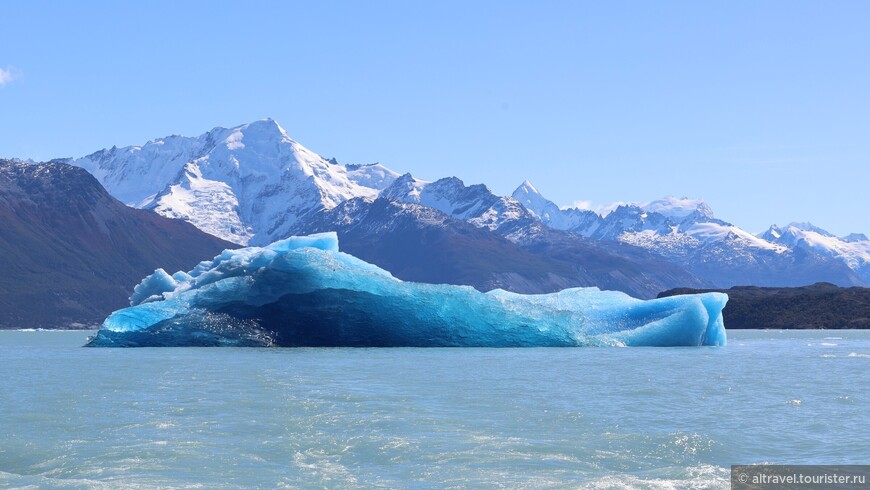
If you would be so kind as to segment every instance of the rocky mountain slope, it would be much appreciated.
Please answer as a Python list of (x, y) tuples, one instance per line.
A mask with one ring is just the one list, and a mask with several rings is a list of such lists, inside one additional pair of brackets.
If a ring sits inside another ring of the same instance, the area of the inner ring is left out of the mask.
[(541, 293), (557, 291), (569, 287), (590, 286), (623, 291), (640, 298), (653, 298), (656, 293), (675, 285), (703, 283), (681, 268), (643, 250), (618, 244), (606, 247), (597, 242), (557, 231), (546, 231), (534, 241), (517, 243), (486, 228), (453, 217), (432, 207), (382, 198), (355, 198), (299, 223), (299, 234), (337, 230), (342, 250), (386, 269), (403, 280), (436, 283), (467, 284), (484, 291), (497, 288), (524, 293)]
[(112, 311), (128, 304), (128, 297), (142, 277), (162, 266), (170, 270), (186, 270), (223, 249), (235, 245), (205, 233), (184, 221), (165, 218), (149, 211), (130, 208), (115, 199), (87, 172), (80, 168), (58, 163), (30, 164), (0, 160), (0, 271), (0, 328), (63, 328), (98, 324)]

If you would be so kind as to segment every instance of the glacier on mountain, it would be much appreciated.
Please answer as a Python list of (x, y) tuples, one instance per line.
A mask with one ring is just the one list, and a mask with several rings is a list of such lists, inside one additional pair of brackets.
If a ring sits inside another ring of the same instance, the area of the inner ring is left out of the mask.
[(330, 208), (350, 198), (374, 196), (394, 181), (398, 174), (380, 165), (348, 166), (332, 163), (296, 142), (271, 118), (231, 128), (216, 128), (198, 137), (172, 136), (155, 140), (141, 146), (107, 149), (67, 162), (84, 168), (96, 177), (112, 195), (129, 205), (153, 210), (162, 215), (186, 220), (206, 232), (240, 244), (266, 244), (291, 234), (295, 223), (301, 216)]
[(553, 294), (523, 295), (497, 290), (484, 294), (470, 287), (403, 282), (379, 268), (338, 250), (338, 238), (333, 232), (285, 239), (267, 246), (229, 250), (189, 271), (170, 275), (160, 269), (136, 286), (130, 306), (110, 314), (88, 346), (290, 346), (421, 347), (456, 346), (503, 347), (540, 346), (719, 346), (727, 342), (721, 313), (728, 296), (718, 293), (681, 296), (645, 301), (637, 300), (622, 293), (591, 288), (568, 289)]
[(479, 228), (494, 232), (514, 242), (522, 243), (543, 232), (545, 228), (544, 223), (515, 198), (508, 196), (499, 196), (493, 193), (484, 184), (479, 184), (466, 186), (463, 181), (455, 177), (442, 178), (434, 182), (429, 182), (414, 178), (409, 174), (405, 174), (380, 193), (380, 197), (404, 203), (422, 205), (439, 211), (455, 219), (466, 221)]
[(595, 234), (603, 222), (602, 216), (592, 211), (574, 208), (567, 208), (563, 209), (547, 199), (526, 179), (512, 194), (511, 196), (548, 226), (558, 230), (571, 231), (589, 237)]
[(870, 284), (870, 241), (865, 234), (853, 233), (843, 237), (838, 237), (827, 231), (810, 223), (791, 223), (783, 228), (773, 224), (765, 233), (759, 234), (759, 238), (788, 248), (806, 250), (817, 254), (842, 260), (866, 283)]
[(778, 254), (787, 251), (786, 247), (755, 236), (729, 223), (715, 218), (710, 207), (702, 199), (677, 198), (670, 196), (650, 202), (632, 204), (620, 203), (603, 216), (592, 211), (573, 208), (560, 208), (541, 194), (529, 181), (525, 181), (511, 195), (547, 225), (552, 228), (568, 231), (598, 240), (617, 241), (646, 249), (678, 262), (710, 245), (725, 244), (737, 254), (761, 252)]
[(780, 239), (775, 228), (766, 234), (756, 236), (732, 224), (715, 217), (710, 207), (701, 199), (667, 197), (644, 203), (618, 203), (605, 207), (608, 212), (600, 214), (587, 210), (570, 208), (560, 208), (542, 196), (527, 180), (512, 195), (548, 226), (602, 241), (617, 242), (649, 250), (681, 266), (698, 277), (720, 287), (750, 284), (769, 286), (795, 286), (822, 281), (848, 286), (866, 283), (870, 277), (870, 267), (864, 266), (861, 257), (862, 239), (856, 234), (851, 237), (852, 244), (838, 238), (836, 244), (828, 238), (789, 241), (787, 237)]

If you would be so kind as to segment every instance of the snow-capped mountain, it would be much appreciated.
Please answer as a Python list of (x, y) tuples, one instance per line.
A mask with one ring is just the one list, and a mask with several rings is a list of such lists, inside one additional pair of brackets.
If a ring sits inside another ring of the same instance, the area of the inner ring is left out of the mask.
[[(96, 176), (112, 195), (132, 206), (153, 210), (165, 216), (187, 220), (202, 230), (235, 243), (259, 245), (301, 232), (342, 203), (358, 198), (371, 201), (378, 198), (432, 209), (523, 246), (571, 255), (581, 263), (586, 257), (569, 249), (576, 243), (602, 242), (637, 263), (648, 259), (637, 251), (662, 257), (713, 286), (728, 287), (735, 285), (791, 286), (826, 281), (847, 286), (870, 282), (868, 239), (857, 233), (841, 239), (809, 226), (795, 226), (800, 233), (772, 228), (768, 233), (757, 236), (716, 217), (704, 200), (669, 197), (649, 202), (609, 206), (606, 214), (575, 208), (561, 208), (547, 199), (527, 180), (509, 196), (498, 196), (482, 184), (466, 186), (459, 178), (449, 177), (430, 182), (397, 173), (381, 165), (342, 165), (324, 158), (294, 141), (274, 120), (266, 119), (232, 128), (217, 128), (197, 137), (168, 136), (139, 146), (107, 149), (67, 162), (84, 168)], [(353, 221), (352, 214), (341, 218)]]
[(546, 199), (527, 179), (513, 192), (512, 197), (542, 221), (546, 225), (554, 229), (575, 232), (590, 237), (597, 232), (603, 223), (601, 216), (592, 211), (573, 208), (561, 209), (554, 203)]
[(689, 220), (714, 219), (712, 210), (702, 199), (677, 198), (670, 196), (643, 204), (640, 206), (647, 212), (660, 214), (679, 222)]
[(728, 242), (731, 248), (743, 250), (748, 249), (764, 250), (778, 253), (787, 251), (787, 247), (779, 246), (759, 238), (729, 223), (714, 218), (711, 213), (701, 213), (696, 211), (682, 215), (668, 215), (635, 205), (623, 205), (603, 218), (603, 224), (593, 236), (594, 238), (615, 240), (650, 249), (669, 257), (684, 257), (691, 254), (693, 250), (714, 242)]
[(414, 178), (407, 173), (395, 181), (381, 193), (382, 197), (406, 203), (418, 204), (438, 210), (453, 218), (468, 222), (480, 228), (495, 232), (515, 242), (522, 242), (525, 238), (543, 228), (542, 222), (518, 201), (512, 197), (498, 196), (493, 193), (483, 184), (467, 186), (459, 179), (455, 177), (444, 178), (431, 183)]
[(172, 136), (155, 140), (139, 146), (103, 150), (68, 162), (84, 168), (97, 177), (110, 193), (129, 205), (153, 210), (164, 216), (185, 219), (204, 231), (239, 244), (264, 244), (289, 235), (296, 221), (305, 214), (331, 208), (352, 197), (374, 196), (399, 176), (383, 166), (343, 166), (327, 160), (297, 143), (271, 118), (231, 128), (216, 128), (198, 137)]
[(865, 283), (870, 284), (870, 241), (865, 234), (853, 233), (844, 237), (837, 237), (823, 229), (815, 226), (810, 223), (792, 223), (784, 227), (772, 226), (765, 232), (758, 236), (762, 239), (791, 248), (801, 248), (822, 255), (839, 259), (843, 261), (858, 274)]
[(703, 200), (669, 197), (645, 203), (622, 204), (603, 216), (588, 210), (560, 208), (545, 198), (530, 182), (526, 181), (514, 191), (513, 196), (550, 227), (569, 231), (599, 240), (615, 241), (647, 249), (685, 267), (697, 275), (724, 287), (749, 284), (774, 286), (801, 285), (823, 280), (844, 285), (855, 285), (861, 282), (850, 269), (856, 270), (852, 262), (839, 263), (842, 258), (836, 254), (795, 253), (792, 245), (752, 234), (728, 222), (715, 218), (712, 210)]
[(348, 200), (334, 208), (307, 217), (299, 222), (299, 232), (304, 234), (336, 230), (345, 251), (388, 270), (399, 278), (413, 281), (472, 285), (482, 290), (500, 288), (523, 293), (545, 293), (578, 286), (597, 286), (603, 289), (620, 290), (639, 298), (650, 298), (673, 284), (705, 284), (681, 267), (638, 248), (620, 244), (605, 244), (559, 231), (550, 231), (543, 226), (534, 243), (518, 243), (483, 226), (470, 223), (478, 213), (466, 214), (467, 220), (455, 218), (430, 206), (391, 199), (366, 197)]
[(652, 250), (665, 256), (676, 257), (686, 256), (691, 250), (709, 242), (726, 240), (741, 248), (756, 248), (780, 252), (787, 249), (759, 238), (731, 224), (715, 218), (711, 208), (702, 200), (684, 198), (680, 199), (670, 196), (646, 203), (619, 205), (603, 217), (592, 211), (573, 208), (560, 208), (554, 203), (546, 199), (529, 181), (524, 181), (512, 195), (550, 227), (573, 232), (600, 240), (613, 240), (631, 244)]

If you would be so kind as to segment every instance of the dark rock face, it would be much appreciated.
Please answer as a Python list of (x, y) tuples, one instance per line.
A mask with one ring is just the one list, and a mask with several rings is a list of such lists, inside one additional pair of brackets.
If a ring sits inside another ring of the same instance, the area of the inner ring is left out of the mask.
[(683, 288), (670, 290), (660, 293), (659, 297), (715, 291), (727, 293), (730, 299), (723, 312), (726, 329), (870, 329), (870, 288), (856, 287), (843, 288), (829, 283), (817, 283), (809, 286), (789, 288), (769, 288), (750, 286), (742, 286), (716, 290), (703, 290)]
[(547, 293), (571, 287), (590, 286), (622, 291), (639, 298), (652, 298), (663, 284), (676, 285), (694, 284), (700, 287), (702, 283), (683, 269), (640, 249), (615, 243), (603, 245), (573, 234), (547, 229), (534, 240), (519, 244), (492, 232), (425, 206), (388, 200), (356, 198), (345, 202), (331, 210), (319, 213), (300, 224), (297, 233), (303, 234), (336, 230), (343, 251), (384, 268), (400, 279), (420, 282), (470, 285), (483, 291), (499, 288), (521, 293)]
[(29, 164), (0, 160), (0, 271), (0, 328), (74, 328), (98, 324), (113, 310), (127, 305), (129, 294), (142, 277), (161, 267), (171, 270), (189, 269), (200, 261), (235, 245), (202, 232), (186, 222), (165, 218), (151, 212), (127, 207), (109, 195), (96, 179), (83, 169), (60, 163)]

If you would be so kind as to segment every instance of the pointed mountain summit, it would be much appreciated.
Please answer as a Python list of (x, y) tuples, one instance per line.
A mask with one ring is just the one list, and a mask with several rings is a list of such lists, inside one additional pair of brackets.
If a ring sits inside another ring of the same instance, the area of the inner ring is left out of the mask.
[(536, 215), (546, 224), (550, 224), (555, 217), (560, 214), (559, 208), (552, 202), (546, 199), (529, 180), (524, 180), (522, 184), (513, 192), (511, 196), (522, 204), (527, 209)]
[(68, 162), (89, 170), (116, 198), (136, 207), (151, 209), (162, 215), (187, 220), (204, 231), (239, 244), (264, 244), (288, 236), (299, 217), (333, 207), (349, 198), (366, 196), (373, 197), (399, 175), (380, 165), (350, 167), (332, 163), (290, 138), (274, 119), (265, 119), (232, 128), (216, 128), (197, 137), (172, 136), (155, 140), (140, 146), (107, 149)]
[(431, 183), (415, 178), (409, 173), (405, 173), (397, 178), (386, 188), (380, 193), (380, 197), (401, 202), (412, 202), (419, 203), (421, 194), (424, 187)]
[(531, 204), (539, 204), (544, 205), (551, 202), (545, 199), (534, 185), (528, 180), (524, 180), (522, 184), (512, 193), (512, 197), (518, 200), (525, 205), (527, 202)]
[(842, 241), (849, 243), (853, 243), (870, 241), (866, 235), (862, 233), (852, 233), (848, 235), (841, 238)]
[(529, 180), (525, 180), (512, 194), (512, 197), (518, 201), (527, 209), (540, 219), (544, 224), (554, 229), (575, 232), (588, 237), (592, 235), (602, 225), (602, 219), (598, 214), (591, 211), (573, 208), (561, 209), (553, 202), (545, 198)]

